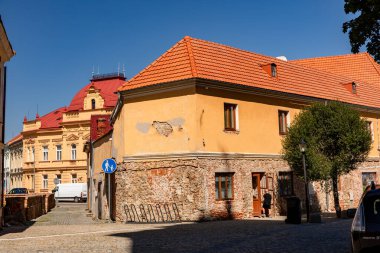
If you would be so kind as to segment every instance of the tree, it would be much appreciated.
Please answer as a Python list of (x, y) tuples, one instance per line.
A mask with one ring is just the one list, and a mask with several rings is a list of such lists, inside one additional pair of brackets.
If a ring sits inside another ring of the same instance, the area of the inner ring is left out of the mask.
[(325, 105), (323, 104), (314, 104), (301, 111), (296, 117), (288, 132), (282, 143), (284, 158), (297, 175), (303, 179), (302, 154), (299, 148), (299, 144), (302, 139), (307, 143), (307, 148), (305, 154), (306, 158), (307, 176), (310, 181), (331, 180), (332, 184), (335, 208), (338, 216), (340, 215), (340, 210), (338, 190), (338, 179), (340, 175), (344, 175), (357, 168), (358, 164), (365, 160), (370, 150), (372, 139), (370, 131), (365, 120), (360, 118), (359, 113), (351, 108), (347, 105), (339, 102), (331, 102)]
[(358, 53), (361, 46), (366, 45), (368, 53), (372, 55), (377, 62), (380, 62), (380, 0), (345, 0), (344, 10), (346, 14), (360, 12), (360, 15), (353, 19), (343, 24), (343, 31), (344, 33), (348, 32), (351, 46), (351, 51), (354, 53)]

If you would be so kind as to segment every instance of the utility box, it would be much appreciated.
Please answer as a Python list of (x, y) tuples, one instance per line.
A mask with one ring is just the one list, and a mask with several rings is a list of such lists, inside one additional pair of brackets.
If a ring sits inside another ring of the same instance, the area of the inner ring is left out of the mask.
[(285, 221), (286, 223), (295, 224), (300, 224), (301, 222), (301, 202), (299, 198), (294, 196), (293, 197), (289, 197), (285, 200), (287, 200), (287, 217)]

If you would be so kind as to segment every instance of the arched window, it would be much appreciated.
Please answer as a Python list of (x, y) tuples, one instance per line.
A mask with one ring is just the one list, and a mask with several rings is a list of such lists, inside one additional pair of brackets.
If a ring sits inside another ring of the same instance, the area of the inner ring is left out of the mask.
[(76, 160), (76, 146), (77, 145), (73, 144), (71, 146), (71, 160)]
[(96, 109), (96, 103), (95, 99), (92, 99), (91, 102), (91, 107), (92, 109)]

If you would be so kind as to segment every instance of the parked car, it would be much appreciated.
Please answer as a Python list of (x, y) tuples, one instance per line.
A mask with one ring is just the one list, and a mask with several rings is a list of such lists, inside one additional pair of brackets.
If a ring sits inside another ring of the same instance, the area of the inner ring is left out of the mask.
[(361, 199), (354, 218), (351, 229), (352, 249), (353, 253), (376, 252), (380, 252), (380, 185), (372, 185), (372, 187), (365, 190)]
[(27, 194), (29, 193), (27, 188), (15, 188), (11, 189), (8, 193), (9, 194)]
[(55, 199), (59, 201), (72, 201), (77, 202), (86, 201), (87, 199), (87, 184), (85, 183), (69, 183), (65, 184), (58, 184), (54, 190), (53, 189)]

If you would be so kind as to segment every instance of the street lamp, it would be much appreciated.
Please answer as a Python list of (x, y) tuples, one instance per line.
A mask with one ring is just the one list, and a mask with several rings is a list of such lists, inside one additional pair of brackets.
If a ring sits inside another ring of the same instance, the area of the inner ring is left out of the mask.
[(307, 146), (306, 147), (306, 142), (302, 139), (299, 145), (300, 150), (302, 154), (303, 167), (304, 173), (305, 194), (306, 196), (306, 206), (307, 218), (307, 222), (309, 222), (310, 215), (309, 198), (309, 193), (307, 177), (306, 168), (305, 154)]

